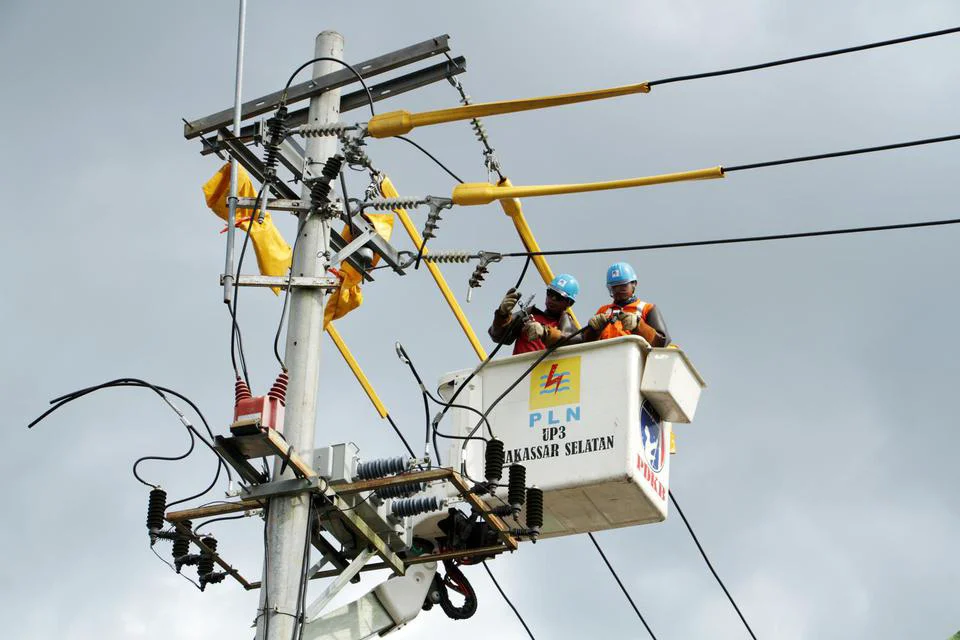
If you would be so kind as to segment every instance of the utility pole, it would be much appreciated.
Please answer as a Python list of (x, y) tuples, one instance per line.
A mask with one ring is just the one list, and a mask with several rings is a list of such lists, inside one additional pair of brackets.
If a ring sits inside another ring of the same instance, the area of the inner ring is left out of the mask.
[[(263, 586), (257, 620), (257, 640), (290, 640), (295, 627), (304, 553), (310, 551), (305, 538), (310, 536), (309, 510), (310, 492), (291, 496), (274, 497), (269, 502)], [(289, 374), (283, 436), (296, 452), (305, 454), (313, 450), (318, 396), (320, 347), (323, 331), (323, 289), (319, 287), (297, 287), (290, 290), (290, 312), (285, 351), (285, 361)], [(292, 269), (295, 276), (320, 276), (325, 272), (329, 238), (329, 222), (319, 215), (299, 212), (300, 232)], [(336, 152), (338, 142), (336, 137), (312, 137), (307, 139), (303, 172), (303, 199), (309, 201), (310, 189), (306, 186), (310, 178), (318, 177), (325, 161)], [(339, 121), (340, 89), (332, 89), (310, 99), (308, 124), (327, 124)], [(335, 31), (325, 31), (316, 36), (315, 57), (343, 58), (343, 37)], [(320, 61), (313, 64), (313, 78), (338, 71), (341, 66), (329, 61)], [(276, 461), (275, 471), (281, 469), (281, 461)], [(288, 469), (283, 477), (294, 477)]]

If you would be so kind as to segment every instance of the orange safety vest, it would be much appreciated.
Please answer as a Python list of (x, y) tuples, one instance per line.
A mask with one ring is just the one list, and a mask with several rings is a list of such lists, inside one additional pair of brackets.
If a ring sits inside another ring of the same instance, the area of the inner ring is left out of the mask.
[[(596, 314), (602, 314), (609, 317), (618, 315), (620, 312), (633, 313), (638, 313), (644, 322), (648, 315), (655, 305), (639, 300), (621, 307), (615, 303), (608, 304), (601, 307), (597, 310)], [(618, 320), (615, 321), (605, 326), (598, 338), (600, 340), (608, 339), (622, 336), (635, 335), (623, 329), (622, 323)]]

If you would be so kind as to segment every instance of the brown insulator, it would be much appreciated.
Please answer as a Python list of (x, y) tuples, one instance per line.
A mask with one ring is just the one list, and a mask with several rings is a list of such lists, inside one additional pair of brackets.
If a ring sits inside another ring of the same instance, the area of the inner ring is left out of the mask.
[(285, 405), (285, 398), (288, 382), (288, 376), (286, 372), (281, 372), (268, 393), (268, 396), (276, 399), (283, 405)]
[(246, 382), (241, 378), (237, 376), (235, 384), (235, 404), (239, 404), (243, 400), (252, 398), (251, 392)]

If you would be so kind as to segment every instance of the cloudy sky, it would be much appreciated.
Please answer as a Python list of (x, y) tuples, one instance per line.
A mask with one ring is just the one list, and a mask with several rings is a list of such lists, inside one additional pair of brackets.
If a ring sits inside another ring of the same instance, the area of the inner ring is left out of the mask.
[[(223, 264), (222, 224), (204, 206), (199, 187), (219, 166), (182, 137), (182, 121), (227, 108), (233, 97), (236, 2), (6, 2), (0, 4), (0, 110), (5, 126), (0, 181), (7, 205), (2, 254), (9, 285), (0, 317), (9, 486), (1, 528), (4, 637), (69, 639), (250, 637), (258, 597), (228, 582), (201, 594), (152, 556), (143, 524), (148, 492), (129, 473), (134, 458), (183, 452), (187, 440), (174, 414), (146, 390), (107, 390), (72, 404), (29, 432), (24, 428), (56, 395), (113, 378), (132, 375), (177, 389), (196, 401), (218, 433), (233, 416), (228, 324), (216, 280)], [(955, 586), (960, 575), (957, 423), (951, 399), (959, 377), (954, 226), (935, 229), (622, 255), (639, 271), (641, 296), (660, 305), (672, 332), (710, 383), (693, 425), (680, 427), (671, 485), (722, 577), (760, 638), (945, 638), (960, 628)], [(952, 1), (656, 2), (596, 3), (420, 3), (415, 6), (304, 2), (250, 3), (244, 93), (249, 98), (278, 89), (293, 69), (312, 55), (315, 34), (329, 28), (344, 34), (346, 60), (360, 61), (446, 32), (469, 66), (461, 81), (477, 101), (590, 89), (747, 64), (958, 25), (960, 5)], [(650, 94), (487, 120), (487, 127), (506, 172), (516, 185), (599, 180), (750, 162), (957, 133), (959, 35), (737, 76), (664, 86)], [(724, 180), (526, 201), (527, 215), (544, 249), (666, 242), (956, 217), (958, 142), (735, 174)], [(385, 272), (366, 291), (367, 303), (338, 325), (394, 417), (411, 440), (423, 431), (419, 392), (391, 346), (400, 339), (427, 380), (473, 364), (474, 356), (423, 269), (400, 279)], [(490, 564), (537, 638), (645, 638), (645, 632), (587, 539), (574, 537), (540, 543)], [(599, 539), (658, 638), (744, 638), (745, 631), (702, 561), (678, 517), (663, 524), (598, 533)], [(365, 457), (400, 454), (401, 449), (327, 341), (323, 346), (317, 445), (354, 440)], [(423, 615), (396, 637), (522, 637), (523, 631), (482, 570), (472, 568), (480, 609), (470, 622), (451, 622), (438, 609)], [(447, 212), (435, 248), (516, 251), (521, 247), (506, 216), (494, 205)], [(255, 391), (265, 391), (278, 371), (271, 349), (281, 301), (265, 291), (244, 291), (239, 309)], [(369, 153), (407, 195), (448, 195), (452, 180), (408, 145), (388, 140), (371, 142)], [(413, 136), (468, 181), (485, 179), (480, 151), (465, 123), (417, 131)], [(246, 575), (258, 577), (261, 553), (259, 520), (212, 525), (224, 555)], [(214, 474), (213, 457), (200, 449), (184, 463), (144, 465), (143, 472), (177, 497), (201, 489)], [(554, 267), (577, 275), (585, 289), (576, 308), (582, 318), (607, 300), (602, 274), (614, 255), (557, 259)], [(523, 263), (505, 260), (464, 308), (479, 330)], [(445, 83), (381, 103), (378, 108), (428, 109), (456, 105), (457, 93)], [(472, 266), (445, 270), (461, 300)], [(337, 601), (353, 599), (379, 578), (368, 578)], [(532, 273), (523, 291), (543, 295)], [(289, 239), (294, 221), (277, 220)]]

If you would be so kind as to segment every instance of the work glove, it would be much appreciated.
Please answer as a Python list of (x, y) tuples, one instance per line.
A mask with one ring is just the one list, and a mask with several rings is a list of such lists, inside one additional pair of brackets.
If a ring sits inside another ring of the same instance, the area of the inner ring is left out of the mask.
[(516, 288), (510, 288), (501, 302), (498, 308), (498, 313), (504, 316), (510, 315), (513, 309), (519, 301), (521, 294)]
[(595, 314), (588, 322), (589, 326), (598, 333), (602, 331), (607, 324), (608, 319), (606, 315), (602, 314)]
[(535, 341), (543, 338), (546, 332), (545, 327), (537, 321), (532, 321), (525, 324), (523, 328), (524, 335), (528, 341)]
[(618, 317), (618, 318), (624, 330), (631, 333), (638, 328), (640, 320), (638, 314), (625, 312), (621, 312)]

